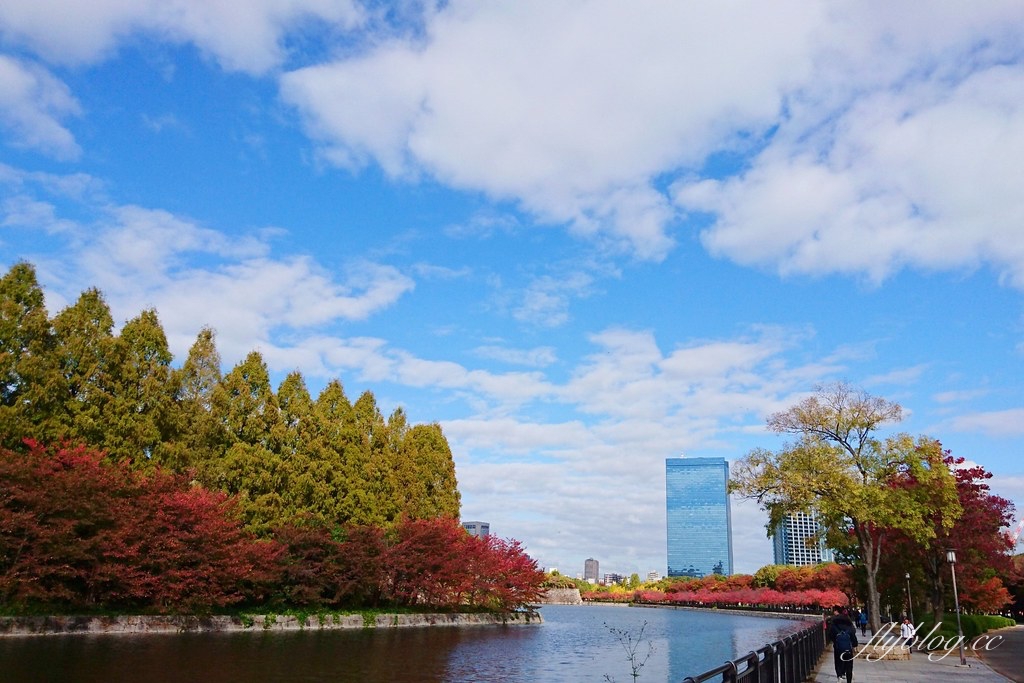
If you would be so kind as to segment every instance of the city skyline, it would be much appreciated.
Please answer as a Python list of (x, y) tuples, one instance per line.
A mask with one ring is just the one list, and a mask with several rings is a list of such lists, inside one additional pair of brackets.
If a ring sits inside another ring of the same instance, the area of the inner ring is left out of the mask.
[[(90, 287), (102, 289), (118, 326), (147, 308), (156, 308), (178, 366), (203, 326), (212, 326), (226, 370), (259, 349), (276, 384), (298, 369), (314, 394), (337, 377), (352, 400), (370, 389), (385, 415), (401, 406), (412, 424), (439, 422), (451, 444), (465, 520), (488, 520), (495, 535), (519, 540), (542, 566), (578, 568), (591, 555), (624, 575), (665, 568), (664, 460), (681, 455), (737, 460), (754, 448), (778, 449), (785, 439), (766, 430), (766, 418), (810, 395), (816, 385), (841, 380), (903, 405), (907, 419), (880, 432), (926, 434), (993, 473), (992, 490), (1024, 509), (1024, 204), (1024, 4), (1006, 1), (879, 6), (853, 2), (623, 3), (610, 0), (383, 3), (352, 0), (97, 2), (7, 0), (0, 4), (0, 262), (6, 269), (23, 258), (34, 264), (52, 316)], [(734, 571), (748, 573), (773, 562), (766, 515), (753, 503), (733, 498)]]

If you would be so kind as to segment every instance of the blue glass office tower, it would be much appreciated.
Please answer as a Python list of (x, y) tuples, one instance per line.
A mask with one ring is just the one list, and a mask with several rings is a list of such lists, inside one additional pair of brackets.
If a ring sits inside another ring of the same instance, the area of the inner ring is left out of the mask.
[(702, 576), (714, 573), (729, 575), (733, 573), (733, 559), (731, 537), (731, 516), (728, 492), (729, 466), (724, 458), (693, 458), (681, 457), (666, 459), (667, 554), (668, 562), (668, 576)]

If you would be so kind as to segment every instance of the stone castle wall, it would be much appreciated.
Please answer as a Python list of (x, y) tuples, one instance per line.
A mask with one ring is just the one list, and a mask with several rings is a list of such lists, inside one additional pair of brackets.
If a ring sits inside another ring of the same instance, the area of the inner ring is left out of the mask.
[(226, 616), (84, 616), (0, 617), (0, 636), (18, 636), (76, 634), (118, 634), (171, 633), (225, 631), (276, 631), (310, 629), (346, 629), (481, 625), (515, 625), (538, 624), (543, 620), (537, 612), (517, 612), (508, 615), (484, 613), (448, 614), (382, 614), (366, 620), (361, 614), (332, 614), (312, 615), (302, 620), (293, 615), (254, 615), (250, 617)]
[(570, 605), (582, 604), (582, 601), (579, 590), (575, 588), (552, 588), (547, 590), (542, 598), (537, 602), (540, 604), (572, 604)]

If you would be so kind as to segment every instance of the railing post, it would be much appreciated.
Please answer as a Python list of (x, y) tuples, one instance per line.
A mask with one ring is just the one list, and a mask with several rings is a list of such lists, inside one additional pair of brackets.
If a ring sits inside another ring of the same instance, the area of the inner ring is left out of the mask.
[(734, 661), (729, 661), (724, 664), (729, 668), (723, 673), (723, 683), (737, 683), (737, 667)]
[(788, 637), (785, 639), (786, 651), (785, 657), (786, 663), (786, 670), (785, 679), (786, 683), (799, 683), (794, 676), (795, 662), (796, 664), (795, 649), (791, 641), (792, 637)]
[[(825, 648), (824, 632), (816, 625), (795, 634), (783, 638), (757, 651), (750, 651), (747, 655), (736, 660), (726, 662), (722, 665), (697, 676), (684, 678), (682, 683), (703, 683), (716, 679), (723, 683), (740, 683), (740, 665), (744, 667), (742, 673), (743, 683), (802, 683), (814, 669)], [(760, 658), (760, 652), (764, 652), (764, 660)]]
[(765, 683), (776, 683), (776, 679), (774, 675), (775, 660), (774, 657), (774, 648), (771, 644), (767, 644), (765, 650), (764, 668), (766, 673), (765, 679)]
[(746, 671), (751, 672), (749, 676), (753, 677), (747, 680), (754, 683), (761, 683), (759, 664), (759, 657), (755, 651), (749, 651), (747, 655), (742, 659), (746, 664)]
[(808, 642), (805, 633), (799, 639), (798, 649), (800, 660), (798, 675), (801, 681), (803, 681), (809, 671), (809, 657)]

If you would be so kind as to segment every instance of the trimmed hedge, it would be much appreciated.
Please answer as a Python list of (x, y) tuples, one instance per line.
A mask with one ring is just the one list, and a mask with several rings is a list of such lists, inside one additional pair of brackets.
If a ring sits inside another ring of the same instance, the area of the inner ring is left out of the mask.
[[(961, 619), (961, 626), (965, 639), (970, 640), (991, 630), (1017, 625), (1014, 620), (1006, 617), (991, 615), (962, 614)], [(955, 613), (946, 616), (936, 634), (945, 638), (955, 638), (957, 634), (957, 625)], [(919, 632), (919, 637), (923, 637), (931, 632), (935, 621), (928, 615), (921, 620), (923, 627)]]

